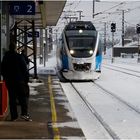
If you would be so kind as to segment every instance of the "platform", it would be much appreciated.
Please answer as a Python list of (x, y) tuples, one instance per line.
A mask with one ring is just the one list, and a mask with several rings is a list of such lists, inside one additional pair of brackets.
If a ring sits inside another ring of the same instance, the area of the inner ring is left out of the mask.
[(85, 139), (85, 138), (81, 129), (76, 119), (69, 103), (61, 87), (58, 79), (57, 76), (54, 76), (40, 75), (39, 78), (41, 82), (34, 81), (33, 83), (29, 83), (30, 87), (30, 95), (29, 110), (31, 117), (33, 121), (31, 122), (24, 121), (20, 119), (15, 122), (10, 122), (9, 120), (9, 116), (4, 119), (6, 120), (1, 120), (0, 123), (0, 139)]

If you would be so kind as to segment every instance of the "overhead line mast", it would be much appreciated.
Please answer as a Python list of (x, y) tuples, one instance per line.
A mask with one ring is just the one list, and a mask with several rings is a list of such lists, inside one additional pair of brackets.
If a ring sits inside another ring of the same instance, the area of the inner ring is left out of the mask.
[(94, 19), (95, 7), (95, 0), (93, 0), (93, 17)]

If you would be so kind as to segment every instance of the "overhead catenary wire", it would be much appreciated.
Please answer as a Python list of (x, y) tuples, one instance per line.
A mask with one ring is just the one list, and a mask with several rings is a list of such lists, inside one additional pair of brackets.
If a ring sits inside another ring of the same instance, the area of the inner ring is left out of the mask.
[[(114, 8), (119, 7), (119, 6), (125, 4), (129, 4), (125, 2), (122, 2), (110, 8), (100, 12), (94, 14), (97, 15), (106, 14), (106, 16), (102, 17), (98, 18), (100, 19), (95, 19), (94, 21), (102, 20), (106, 18), (109, 18), (107, 17), (114, 14), (122, 15), (121, 14), (118, 10), (117, 8), (116, 11), (110, 12), (106, 12), (109, 11)], [(127, 10), (125, 10), (125, 13), (130, 13), (130, 12), (140, 8), (140, 6), (133, 8), (130, 9), (130, 8)], [(116, 16), (115, 19), (116, 21)], [(108, 15), (109, 16), (107, 16), (107, 15)]]
[(100, 14), (104, 14), (105, 12), (115, 8), (125, 3), (126, 2), (122, 2), (110, 8), (100, 12), (94, 14), (94, 16)]

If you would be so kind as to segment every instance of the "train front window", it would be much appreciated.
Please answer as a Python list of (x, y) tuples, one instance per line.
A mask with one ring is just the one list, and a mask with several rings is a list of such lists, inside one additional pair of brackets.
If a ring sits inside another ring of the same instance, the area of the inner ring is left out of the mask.
[(68, 43), (69, 49), (80, 50), (88, 50), (92, 49), (93, 50), (95, 46), (95, 41), (96, 41), (94, 37), (68, 37)]

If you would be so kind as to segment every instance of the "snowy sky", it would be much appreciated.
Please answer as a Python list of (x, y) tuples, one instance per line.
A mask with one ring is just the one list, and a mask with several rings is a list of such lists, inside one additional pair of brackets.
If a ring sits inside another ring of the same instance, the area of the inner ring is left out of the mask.
[[(115, 34), (119, 36), (120, 36), (122, 28), (122, 10), (125, 10), (124, 17), (124, 24), (125, 28), (129, 26), (134, 27), (136, 27), (137, 24), (140, 23), (140, 0), (134, 1), (136, 0), (120, 0), (122, 1), (114, 0), (101, 0), (101, 2), (95, 2), (95, 12), (94, 12), (96, 15), (93, 20), (92, 14), (93, 16), (93, 1), (91, 0), (75, 0), (77, 1), (68, 0), (65, 6), (64, 11), (79, 11), (79, 10), (83, 11), (82, 14), (82, 20), (87, 20), (92, 21), (97, 29), (102, 33), (103, 33), (104, 29), (104, 24), (106, 21), (107, 25), (107, 34), (110, 34), (110, 25), (113, 21), (114, 22), (116, 23), (117, 31)], [(65, 16), (69, 16), (71, 13), (71, 16), (79, 16), (78, 12), (73, 13), (75, 12), (68, 13), (70, 12), (64, 12), (59, 20), (58, 25), (57, 23), (57, 28), (61, 28), (59, 29), (61, 30), (67, 22), (66, 19), (62, 18)], [(96, 14), (98, 13), (100, 13), (100, 14)]]

